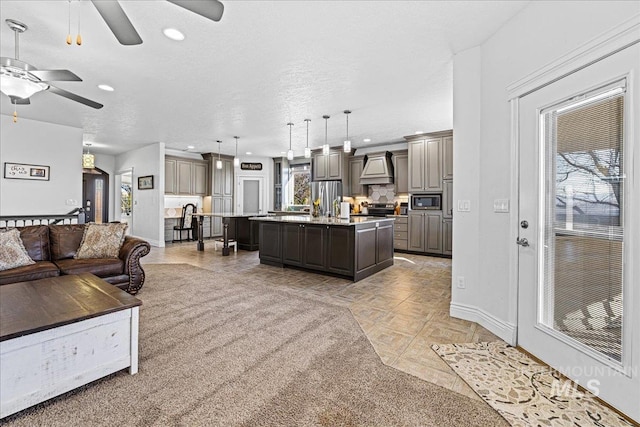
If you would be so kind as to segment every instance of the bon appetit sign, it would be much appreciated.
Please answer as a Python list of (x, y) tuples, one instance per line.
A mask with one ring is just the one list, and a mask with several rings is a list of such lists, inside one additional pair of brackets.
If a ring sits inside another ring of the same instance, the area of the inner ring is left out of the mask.
[(262, 163), (244, 162), (242, 162), (240, 166), (241, 166), (241, 170), (246, 170), (261, 171), (262, 169)]

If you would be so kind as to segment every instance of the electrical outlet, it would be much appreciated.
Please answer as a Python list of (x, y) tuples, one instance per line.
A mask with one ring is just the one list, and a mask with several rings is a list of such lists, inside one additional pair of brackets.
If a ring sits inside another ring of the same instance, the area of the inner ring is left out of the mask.
[(465, 289), (466, 287), (465, 283), (465, 279), (463, 276), (459, 276), (457, 279), (457, 288), (461, 289)]

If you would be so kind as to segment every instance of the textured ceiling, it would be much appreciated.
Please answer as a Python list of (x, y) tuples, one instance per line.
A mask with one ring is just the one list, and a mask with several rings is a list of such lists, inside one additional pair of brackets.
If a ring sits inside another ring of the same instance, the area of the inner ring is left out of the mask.
[[(114, 154), (155, 142), (165, 142), (167, 148), (182, 150), (193, 144), (196, 152), (218, 152), (215, 140), (222, 139), (222, 153), (234, 154), (234, 135), (240, 136), (240, 152), (252, 151), (254, 155), (277, 156), (289, 146), (288, 121), (293, 122), (293, 150), (300, 156), (307, 140), (304, 118), (310, 118), (309, 145), (318, 148), (325, 140), (324, 114), (329, 114), (328, 141), (331, 145), (341, 145), (346, 133), (345, 109), (351, 109), (348, 132), (354, 148), (402, 140), (403, 136), (419, 131), (434, 131), (452, 128), (452, 56), (457, 52), (480, 44), (527, 4), (523, 1), (226, 1), (222, 21), (214, 23), (165, 1), (120, 1), (145, 43), (138, 46), (123, 46), (118, 43), (89, 1), (72, 1), (72, 31), (75, 35), (79, 10), (83, 46), (67, 46), (68, 0), (30, 1), (0, 1), (1, 56), (14, 57), (13, 32), (3, 23), (6, 18), (18, 19), (30, 27), (20, 38), (20, 59), (40, 69), (69, 69), (81, 77), (84, 82), (60, 82), (57, 86), (106, 105), (98, 111), (45, 91), (32, 96), (30, 106), (17, 106), (20, 117), (84, 128), (84, 142), (91, 142), (93, 151)], [(161, 32), (166, 27), (176, 27), (187, 35), (182, 43), (167, 39)], [(5, 95), (1, 95), (1, 114), (13, 114), (13, 107)], [(96, 87), (102, 82), (115, 87), (115, 92), (104, 92)]]

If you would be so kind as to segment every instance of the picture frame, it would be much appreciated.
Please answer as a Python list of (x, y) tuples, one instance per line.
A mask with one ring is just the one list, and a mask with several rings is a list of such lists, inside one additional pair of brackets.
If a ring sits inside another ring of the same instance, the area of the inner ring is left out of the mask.
[(153, 175), (148, 175), (150, 176), (144, 176), (138, 177), (138, 189), (141, 190), (153, 189), (154, 187), (154, 179)]
[(19, 163), (4, 162), (4, 178), (9, 179), (20, 179), (31, 180), (50, 181), (50, 166)]

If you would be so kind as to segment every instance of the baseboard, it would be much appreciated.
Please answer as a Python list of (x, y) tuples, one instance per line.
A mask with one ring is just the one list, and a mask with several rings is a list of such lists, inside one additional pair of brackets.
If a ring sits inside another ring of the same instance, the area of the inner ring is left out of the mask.
[(517, 326), (504, 321), (477, 307), (458, 303), (450, 303), (450, 316), (476, 322), (511, 345), (516, 345), (517, 331)]

